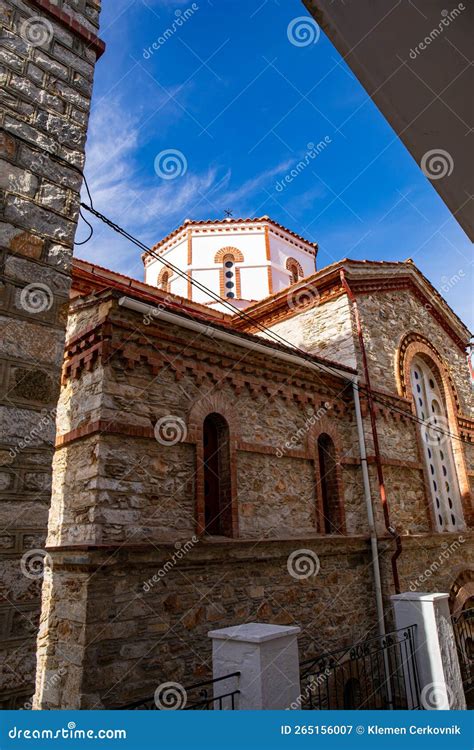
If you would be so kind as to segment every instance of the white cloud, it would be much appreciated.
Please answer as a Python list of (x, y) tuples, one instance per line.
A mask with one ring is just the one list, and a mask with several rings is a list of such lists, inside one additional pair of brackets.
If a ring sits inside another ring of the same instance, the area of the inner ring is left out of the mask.
[[(120, 101), (104, 98), (92, 112), (87, 143), (85, 172), (95, 208), (125, 228), (146, 244), (151, 245), (178, 226), (186, 218), (208, 218), (221, 217), (225, 208), (231, 207), (236, 215), (255, 215), (265, 188), (271, 192), (274, 177), (285, 172), (290, 162), (285, 161), (256, 175), (235, 189), (230, 189), (231, 169), (211, 165), (199, 174), (189, 170), (182, 176), (172, 180), (164, 180), (154, 174), (144, 174), (139, 162), (140, 150), (146, 146), (139, 116), (122, 107)], [(143, 275), (139, 249), (84, 211), (85, 215), (94, 226), (94, 236), (87, 244), (76, 248), (76, 255), (141, 279)], [(81, 222), (77, 235), (79, 242), (87, 236), (88, 229)], [(84, 187), (82, 196), (85, 203), (89, 201)]]

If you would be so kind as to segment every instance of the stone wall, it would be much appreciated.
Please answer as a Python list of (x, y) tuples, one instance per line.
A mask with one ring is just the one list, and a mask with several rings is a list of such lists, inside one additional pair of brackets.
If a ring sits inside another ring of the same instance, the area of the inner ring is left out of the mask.
[[(357, 361), (355, 343), (352, 327), (352, 320), (349, 301), (344, 294), (319, 304), (315, 291), (315, 305), (309, 307), (298, 314), (269, 326), (272, 331), (291, 343), (309, 353), (326, 358), (353, 368), (357, 368)], [(311, 289), (308, 293), (301, 292), (301, 301), (311, 300)]]
[(396, 373), (396, 356), (399, 345), (407, 334), (414, 332), (426, 337), (439, 353), (448, 367), (458, 395), (462, 413), (469, 417), (474, 418), (472, 390), (470, 386), (466, 355), (453, 341), (433, 317), (429, 310), (408, 290), (373, 292), (369, 294), (357, 294), (357, 300), (364, 333), (364, 338), (369, 364), (372, 387), (387, 391), (397, 392)]
[[(256, 543), (200, 541), (176, 563), (176, 546), (170, 544), (133, 552), (122, 547), (109, 559), (111, 554), (56, 555), (54, 579), (48, 626), (55, 635), (50, 641), (45, 682), (54, 685), (42, 691), (42, 705), (46, 708), (108, 708), (150, 696), (161, 682), (172, 681), (188, 686), (212, 675), (211, 646), (207, 633), (214, 628), (252, 621), (299, 624), (302, 628), (300, 643), (301, 658), (317, 654), (331, 646), (349, 645), (372, 630), (376, 620), (370, 577), (369, 547), (365, 540), (320, 540), (301, 537), (297, 540), (279, 540)], [(299, 580), (291, 576), (287, 566), (289, 556), (301, 547), (319, 556), (320, 568), (318, 575)], [(84, 619), (86, 594), (88, 615)]]
[[(104, 48), (96, 36), (100, 6), (99, 0), (65, 0), (53, 4), (42, 0), (0, 0), (0, 49), (2, 88), (2, 130), (0, 134), (0, 188), (2, 192), (2, 213), (0, 225), (0, 268), (1, 278), (0, 321), (3, 337), (0, 353), (0, 497), (2, 598), (0, 604), (0, 699), (5, 707), (21, 706), (33, 692), (35, 636), (39, 612), (40, 579), (32, 564), (43, 556), (50, 495), (55, 416), (70, 282), (70, 267), (82, 177), (77, 168), (82, 169), (95, 61)], [(21, 571), (22, 558), (26, 575)]]
[[(53, 572), (45, 583), (38, 647), (39, 671), (35, 705), (50, 708), (107, 708), (152, 695), (162, 681), (193, 683), (211, 674), (209, 630), (250, 621), (298, 624), (303, 630), (300, 645), (301, 658), (345, 645), (376, 631), (372, 568), (351, 391), (338, 380), (193, 332), (157, 319), (147, 326), (141, 315), (117, 305), (118, 291), (72, 303), (62, 389), (58, 411), (58, 438), (48, 546)], [(415, 426), (408, 414), (394, 417), (388, 409), (377, 412), (392, 520), (403, 535), (404, 551), (399, 566), (403, 589), (447, 590), (472, 551), (472, 536), (436, 535), (431, 530)], [(232, 538), (210, 537), (199, 532), (202, 454), (199, 449), (204, 415), (217, 410), (229, 422), (237, 532)], [(342, 496), (345, 534), (323, 535), (316, 438), (324, 431), (334, 439), (339, 466), (338, 485)], [(390, 626), (389, 596), (394, 592), (390, 563), (395, 545), (385, 536), (371, 442), (368, 438), (369, 465), (382, 562), (382, 582)], [(172, 417), (168, 430), (159, 430), (160, 421)], [(363, 402), (366, 435), (370, 435), (366, 406)]]

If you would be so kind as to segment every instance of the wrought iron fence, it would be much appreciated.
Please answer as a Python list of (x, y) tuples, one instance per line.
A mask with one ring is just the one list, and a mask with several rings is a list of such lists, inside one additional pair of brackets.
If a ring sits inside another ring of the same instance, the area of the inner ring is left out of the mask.
[(388, 633), (384, 638), (377, 637), (366, 640), (353, 646), (306, 660), (301, 663), (301, 709), (334, 710), (351, 709), (355, 710), (384, 709), (420, 709), (420, 686), (415, 651), (415, 643), (414, 639), (416, 624), (406, 628)]
[(452, 621), (464, 690), (467, 702), (469, 707), (474, 707), (474, 607), (461, 611), (459, 614), (452, 617)]
[[(127, 704), (119, 706), (119, 710), (170, 710), (174, 709), (187, 710), (236, 710), (237, 696), (241, 693), (237, 686), (241, 672), (234, 672), (221, 677), (193, 684), (185, 687), (175, 683), (163, 683), (163, 689), (167, 686), (169, 701), (164, 696), (164, 692), (161, 697), (156, 695)], [(232, 681), (229, 687), (226, 682), (220, 694), (216, 686), (228, 680)], [(236, 685), (234, 689), (229, 689), (232, 684)], [(174, 686), (175, 694), (171, 693), (174, 688), (169, 686)]]

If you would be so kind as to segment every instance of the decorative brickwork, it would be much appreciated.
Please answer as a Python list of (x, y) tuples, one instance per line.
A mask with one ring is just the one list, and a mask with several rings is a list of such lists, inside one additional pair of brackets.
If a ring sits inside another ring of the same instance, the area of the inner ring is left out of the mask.
[(234, 262), (244, 262), (244, 257), (241, 251), (236, 248), (231, 246), (227, 246), (219, 250), (216, 254), (214, 258), (214, 263), (222, 263), (226, 256), (232, 256)]
[[(35, 700), (43, 707), (111, 707), (152, 693), (159, 681), (208, 676), (210, 670), (208, 629), (252, 620), (299, 624), (305, 630), (300, 645), (303, 655), (334, 644), (349, 643), (375, 624), (375, 611), (364, 494), (351, 388), (337, 376), (313, 371), (242, 346), (217, 340), (211, 323), (203, 335), (157, 318), (144, 325), (142, 315), (117, 304), (118, 297), (131, 291), (128, 286), (72, 303), (61, 396), (48, 551), (53, 561), (53, 575), (46, 588), (41, 633), (49, 632), (41, 657), (44, 671), (67, 670), (53, 693), (40, 689)], [(411, 418), (410, 399), (388, 388), (375, 391), (386, 403), (376, 403), (383, 464), (392, 522), (403, 536), (400, 576), (404, 590), (417, 585), (417, 577), (453, 542), (451, 557), (422, 587), (426, 590), (448, 590), (453, 570), (462, 565), (472, 536), (466, 531), (465, 548), (455, 535), (431, 533), (415, 422)], [(205, 534), (203, 424), (209, 414), (220, 414), (229, 426), (232, 531), (224, 537)], [(394, 545), (384, 533), (366, 399), (362, 391), (362, 408), (385, 598), (392, 592), (389, 564)], [(288, 572), (288, 556), (300, 548), (318, 554), (320, 574), (297, 582)], [(323, 463), (318, 452), (318, 437), (328, 435), (334, 444), (334, 456), (324, 469), (332, 522), (328, 535), (322, 495)], [(173, 554), (189, 543), (192, 548), (175, 564)], [(75, 664), (64, 666), (64, 656), (74, 650)], [(158, 433), (160, 423), (173, 429)], [(247, 335), (246, 344), (262, 341)]]
[[(454, 382), (449, 370), (449, 364), (444, 361), (433, 344), (420, 334), (411, 332), (404, 337), (398, 349), (396, 360), (396, 373), (397, 383), (400, 393), (409, 397), (413, 402), (414, 396), (412, 390), (410, 373), (413, 357), (420, 356), (427, 359), (434, 373), (438, 375), (439, 386), (444, 394), (448, 417), (448, 428), (453, 437), (450, 441), (452, 446), (463, 507), (464, 516), (468, 524), (474, 523), (471, 501), (470, 485), (467, 470), (465, 454), (462, 444), (458, 420), (460, 405)], [(430, 479), (425, 467), (425, 484), (427, 488), (427, 498), (431, 497), (428, 488)], [(418, 438), (420, 455), (422, 455), (420, 431), (418, 429)], [(432, 502), (429, 502), (430, 510), (433, 515)], [(417, 414), (413, 405), (413, 413)]]
[(288, 258), (285, 265), (286, 269), (291, 273), (292, 277), (292, 283), (296, 283), (299, 279), (303, 278), (304, 274), (303, 269), (301, 265), (298, 261), (293, 258)]

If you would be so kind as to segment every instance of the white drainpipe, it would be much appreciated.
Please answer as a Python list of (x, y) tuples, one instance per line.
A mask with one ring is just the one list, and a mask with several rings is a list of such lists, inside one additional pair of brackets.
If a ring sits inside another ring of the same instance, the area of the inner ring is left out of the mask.
[[(256, 343), (232, 333), (228, 333), (214, 327), (167, 311), (146, 303), (124, 296), (119, 299), (119, 305), (154, 318), (158, 318), (175, 325), (239, 346), (294, 364), (302, 365), (319, 372), (329, 372), (323, 365), (319, 365), (301, 357), (283, 352), (265, 345)], [(379, 633), (381, 637), (385, 637), (384, 613), (377, 539), (367, 464), (367, 459), (364, 432), (360, 406), (359, 391), (357, 383), (358, 378), (331, 366), (332, 372), (352, 381), (357, 428), (367, 517), (369, 527), (377, 613)]]

